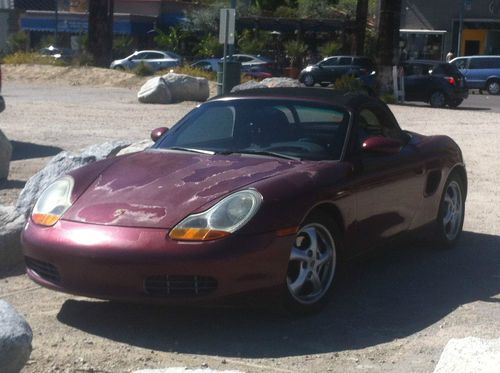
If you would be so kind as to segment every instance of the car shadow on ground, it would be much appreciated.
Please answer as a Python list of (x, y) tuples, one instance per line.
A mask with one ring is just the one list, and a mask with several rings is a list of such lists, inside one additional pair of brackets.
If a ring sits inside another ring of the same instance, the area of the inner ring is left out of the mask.
[(500, 293), (499, 269), (500, 255), (500, 236), (464, 232), (458, 246), (451, 250), (437, 250), (432, 248), (432, 244), (423, 242), (382, 252), (378, 255), (348, 263), (337, 279), (336, 295), (330, 305), (320, 313), (305, 317), (287, 316), (269, 309), (241, 308), (174, 308), (154, 306), (121, 304), (112, 302), (84, 300), (69, 300), (64, 303), (57, 317), (60, 322), (88, 333), (147, 349), (182, 353), (255, 358), (293, 356), (364, 348), (411, 335), (435, 323), (461, 305), (475, 301), (499, 302), (495, 295)]
[(7, 180), (3, 179), (5, 180), (0, 180), (0, 190), (9, 189), (17, 189), (24, 188), (26, 181), (18, 180)]
[(52, 146), (42, 145), (31, 143), (15, 141), (11, 141), (13, 149), (11, 160), (12, 161), (53, 156), (64, 150), (60, 148)]
[[(493, 110), (491, 108), (483, 107), (476, 107), (466, 106), (466, 104), (464, 104), (458, 107), (454, 108), (452, 108), (447, 106), (440, 108), (436, 108), (434, 109), (451, 110), (455, 110), (476, 111), (489, 111)], [(409, 102), (405, 102), (403, 103), (399, 103), (396, 105), (401, 106), (402, 106), (418, 108), (432, 108), (429, 104), (423, 103)]]

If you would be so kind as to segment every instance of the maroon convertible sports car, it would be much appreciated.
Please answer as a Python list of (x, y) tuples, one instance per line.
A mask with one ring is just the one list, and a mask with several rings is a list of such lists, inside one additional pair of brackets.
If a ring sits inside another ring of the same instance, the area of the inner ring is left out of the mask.
[(318, 88), (272, 88), (245, 91), (214, 99), (195, 108), (170, 130), (163, 128), (152, 131), (155, 145), (145, 151), (104, 160), (73, 171), (48, 187), (37, 201), (22, 236), (28, 274), (35, 282), (55, 290), (105, 299), (154, 302), (184, 302), (209, 299), (263, 289), (277, 290), (287, 306), (300, 311), (315, 309), (324, 304), (330, 294), (339, 259), (357, 255), (398, 235), (426, 226), (434, 228), (434, 236), (440, 245), (450, 246), (456, 242), (462, 230), (467, 189), (467, 178), (461, 151), (454, 141), (445, 136), (425, 136), (402, 130), (386, 105), (373, 97)]

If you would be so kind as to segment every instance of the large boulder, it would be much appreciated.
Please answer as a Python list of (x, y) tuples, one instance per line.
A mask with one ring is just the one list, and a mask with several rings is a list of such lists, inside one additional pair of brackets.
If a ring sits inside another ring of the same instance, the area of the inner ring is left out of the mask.
[(209, 96), (209, 89), (208, 80), (204, 78), (190, 76), (183, 74), (169, 73), (161, 77), (155, 77), (147, 81), (141, 88), (138, 94), (138, 98), (140, 102), (145, 103), (166, 104), (185, 101), (206, 101)]
[(12, 154), (12, 146), (10, 142), (0, 129), (0, 180), (7, 178), (9, 173), (9, 167)]
[(27, 361), (31, 353), (32, 347), (32, 331), (29, 325), (26, 321), (11, 305), (0, 299), (0, 371), (4, 373), (18, 373), (23, 367)]
[(209, 96), (209, 89), (208, 80), (205, 78), (188, 76), (184, 74), (169, 73), (163, 76), (163, 78), (167, 85), (172, 97), (172, 102), (193, 101), (197, 101), (202, 102), (207, 100)]
[(119, 151), (117, 155), (122, 155), (141, 151), (145, 150), (145, 149), (150, 147), (155, 143), (151, 140), (147, 140), (147, 139), (132, 144), (129, 146)]
[(138, 93), (138, 98), (139, 102), (143, 103), (162, 104), (167, 104), (172, 102), (171, 94), (164, 79), (161, 77), (154, 77), (156, 78), (149, 79), (140, 89)]
[(118, 140), (97, 145), (91, 146), (83, 150), (80, 154), (76, 154), (64, 151), (58, 154), (50, 160), (46, 167), (30, 178), (26, 184), (19, 197), (17, 202), (16, 207), (21, 214), (27, 218), (34, 204), (44, 189), (55, 180), (72, 170), (90, 163), (107, 158), (111, 156), (115, 156), (120, 150), (130, 145), (130, 142)]
[(433, 373), (458, 373), (481, 372), (498, 372), (500, 365), (500, 338), (492, 339), (486, 339), (474, 337), (468, 337), (459, 339), (450, 339), (445, 348)]
[(292, 88), (299, 87), (304, 87), (299, 81), (294, 79), (288, 78), (267, 78), (259, 82), (253, 81), (249, 81), (239, 85), (235, 86), (230, 92), (236, 92), (244, 90), (260, 88), (275, 88), (294, 87)]
[(0, 269), (9, 269), (22, 261), (23, 260), (20, 242), (20, 234), (25, 222), (25, 217), (17, 211), (14, 206), (4, 206), (0, 205)]

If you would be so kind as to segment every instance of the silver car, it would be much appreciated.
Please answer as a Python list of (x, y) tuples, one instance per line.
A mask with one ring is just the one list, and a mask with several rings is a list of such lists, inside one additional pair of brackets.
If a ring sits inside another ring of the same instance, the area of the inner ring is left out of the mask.
[(123, 59), (113, 61), (110, 66), (111, 69), (124, 70), (130, 70), (136, 68), (139, 64), (143, 63), (149, 67), (154, 71), (175, 67), (180, 65), (181, 61), (181, 57), (172, 52), (167, 52), (152, 50), (145, 50), (143, 51), (136, 51), (131, 55)]

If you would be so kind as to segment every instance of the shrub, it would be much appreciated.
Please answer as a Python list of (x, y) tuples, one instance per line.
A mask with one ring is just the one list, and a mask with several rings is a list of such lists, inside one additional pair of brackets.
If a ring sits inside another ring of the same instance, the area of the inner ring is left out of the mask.
[(362, 91), (363, 89), (363, 85), (360, 81), (360, 80), (351, 75), (343, 75), (336, 80), (334, 84), (334, 89), (342, 90), (347, 91)]
[(12, 54), (4, 56), (3, 63), (8, 64), (41, 64), (46, 65), (65, 66), (68, 64), (61, 60), (57, 59), (47, 56), (43, 56), (37, 53), (29, 52), (31, 53), (23, 52), (17, 52)]
[(337, 55), (341, 49), (341, 44), (335, 41), (331, 41), (324, 44), (318, 48), (320, 53), (322, 57), (326, 57), (330, 56)]
[(9, 52), (12, 53), (20, 52), (24, 52), (28, 51), (29, 47), (29, 36), (26, 32), (20, 31), (18, 32), (10, 35), (7, 42)]
[[(216, 81), (217, 77), (217, 73), (215, 72), (198, 69), (188, 66), (181, 66), (173, 69), (173, 72), (180, 74), (184, 74), (192, 76), (205, 78), (212, 81)], [(162, 74), (162, 75), (169, 71), (163, 70), (165, 71), (158, 72)]]

